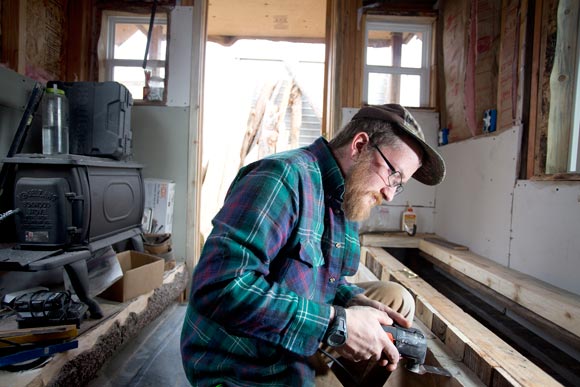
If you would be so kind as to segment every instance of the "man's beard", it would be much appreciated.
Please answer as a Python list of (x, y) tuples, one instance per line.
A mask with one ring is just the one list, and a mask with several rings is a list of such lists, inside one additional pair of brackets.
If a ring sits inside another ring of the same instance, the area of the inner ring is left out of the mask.
[(344, 201), (342, 206), (348, 220), (360, 222), (368, 218), (372, 208), (378, 205), (382, 202), (382, 196), (380, 192), (376, 191), (368, 190), (369, 181), (371, 177), (370, 169), (371, 167), (371, 156), (370, 152), (364, 152), (351, 168), (345, 180), (345, 190)]

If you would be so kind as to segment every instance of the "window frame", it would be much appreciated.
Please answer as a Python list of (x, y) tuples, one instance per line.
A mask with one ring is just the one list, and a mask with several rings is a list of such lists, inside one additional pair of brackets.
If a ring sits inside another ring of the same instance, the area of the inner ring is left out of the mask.
[[(113, 72), (115, 67), (143, 67), (143, 59), (117, 59), (113, 58), (115, 41), (115, 26), (118, 24), (144, 24), (149, 25), (150, 21), (150, 15), (134, 13), (136, 14), (130, 14), (126, 12), (122, 12), (121, 14), (113, 13), (106, 14), (106, 25), (107, 33), (104, 62), (104, 76), (106, 81), (114, 81), (114, 76)], [(163, 95), (161, 101), (150, 101), (146, 99), (141, 99), (134, 98), (134, 101), (144, 104), (151, 104), (166, 103), (167, 97), (168, 56), (169, 54), (169, 15), (164, 12), (158, 12), (155, 16), (154, 25), (166, 25), (167, 33), (168, 37), (166, 43), (165, 60), (153, 59), (147, 59), (148, 66), (159, 68), (163, 67), (165, 72)]]
[[(421, 88), (419, 100), (420, 107), (430, 107), (431, 101), (431, 64), (433, 41), (433, 21), (425, 18), (419, 18), (388, 16), (380, 16), (368, 16), (365, 23), (364, 38), (363, 81), (363, 102), (368, 103), (368, 99), (369, 77), (371, 73), (393, 75), (419, 75)], [(423, 34), (422, 47), (422, 61), (420, 68), (400, 67), (391, 66), (371, 65), (367, 65), (367, 53), (369, 33), (370, 30), (375, 30), (395, 32), (419, 32)]]
[[(550, 81), (555, 59), (550, 57), (550, 53), (555, 52), (557, 41), (552, 38), (556, 33), (557, 23), (553, 23), (553, 19), (557, 19), (558, 2), (538, 1), (534, 7), (530, 7), (528, 15), (533, 15), (533, 44), (531, 48), (530, 91), (529, 109), (527, 115), (529, 127), (525, 134), (522, 144), (523, 161), (520, 172), (520, 178), (541, 181), (580, 181), (580, 171), (570, 172), (570, 155), (573, 137), (576, 131), (580, 131), (580, 127), (576, 126), (578, 121), (578, 114), (575, 110), (580, 97), (580, 84), (575, 78), (573, 82), (573, 96), (566, 101), (570, 106), (571, 122), (569, 143), (565, 150), (568, 154), (567, 171), (547, 173), (548, 141), (548, 131), (550, 105), (553, 101), (549, 92), (545, 94), (546, 86)], [(580, 38), (574, 46), (576, 56), (572, 59), (568, 56), (562, 56), (568, 63), (572, 63), (572, 77), (580, 77)], [(580, 23), (577, 28), (580, 32)], [(546, 99), (547, 95), (551, 97)]]

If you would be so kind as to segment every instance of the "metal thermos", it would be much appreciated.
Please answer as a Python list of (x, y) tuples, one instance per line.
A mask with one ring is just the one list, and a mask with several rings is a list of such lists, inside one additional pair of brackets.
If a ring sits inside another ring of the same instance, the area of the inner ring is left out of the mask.
[(43, 154), (65, 154), (69, 153), (69, 107), (67, 98), (64, 91), (54, 85), (46, 89), (43, 100), (42, 121), (43, 121), (42, 134)]

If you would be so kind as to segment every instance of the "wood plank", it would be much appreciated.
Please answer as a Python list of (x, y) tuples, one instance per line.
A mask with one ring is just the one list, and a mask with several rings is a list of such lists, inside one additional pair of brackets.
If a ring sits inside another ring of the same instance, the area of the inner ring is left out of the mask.
[(404, 232), (387, 232), (383, 233), (375, 233), (361, 234), (360, 239), (361, 245), (369, 247), (384, 247), (407, 248), (418, 248), (420, 240), (425, 237), (432, 237), (436, 234), (426, 234), (418, 233), (414, 236), (410, 236)]
[(453, 250), (457, 250), (466, 251), (470, 249), (466, 246), (454, 243), (437, 237), (426, 237), (422, 239), (424, 240), (438, 245), (449, 248)]
[(548, 284), (522, 273), (512, 270), (471, 252), (457, 251), (438, 246), (432, 243), (422, 240), (419, 244), (419, 249), (473, 279), (485, 285), (500, 294), (565, 329), (576, 336), (580, 336), (580, 297), (571, 293)]
[(534, 170), (535, 164), (534, 162), (537, 137), (536, 136), (537, 121), (539, 104), (539, 76), (540, 60), (541, 30), (543, 0), (536, 0), (534, 16), (533, 30), (532, 53), (530, 96), (528, 124), (526, 174), (525, 178), (529, 179), (538, 172)]
[(550, 78), (550, 89), (551, 93), (550, 108), (548, 119), (548, 127), (546, 173), (567, 173), (570, 138), (574, 108), (574, 98), (570, 98), (575, 92), (575, 77), (577, 58), (576, 53), (578, 30), (578, 17), (580, 6), (577, 0), (560, 0), (557, 15), (557, 37), (554, 63)]
[[(422, 320), (415, 318), (413, 326), (420, 329), (426, 335), (428, 351), (426, 364), (432, 365), (444, 368), (452, 374), (452, 379), (442, 378), (436, 376), (432, 378), (433, 385), (438, 386), (464, 386), (468, 387), (483, 386), (483, 384), (472, 371), (469, 370), (461, 361), (463, 357), (463, 346), (458, 356), (458, 347), (455, 343), (464, 344), (458, 340), (453, 341), (448, 339), (451, 345), (445, 345), (441, 339), (434, 332), (430, 332), (430, 328), (422, 322)], [(349, 282), (354, 283), (358, 282), (375, 281), (379, 279), (362, 263), (355, 275), (348, 278)], [(406, 372), (391, 375), (402, 380), (392, 380), (391, 377), (385, 386), (404, 386), (413, 385), (413, 375)], [(421, 379), (416, 380), (416, 385), (425, 385), (427, 377), (421, 376)], [(361, 257), (367, 256), (367, 248), (361, 247)], [(422, 309), (424, 302), (419, 302), (422, 310), (433, 309), (429, 308)]]
[[(542, 386), (556, 386), (560, 384), (534, 364), (466, 313), (419, 277), (411, 278), (403, 273), (410, 270), (381, 248), (369, 247), (367, 255), (371, 255), (383, 268), (386, 273), (383, 277), (391, 276), (408, 288), (423, 305), (423, 308), (429, 309), (432, 314), (438, 316), (443, 324), (447, 324), (447, 330), (452, 330), (455, 334), (465, 345), (463, 363), (478, 376), (483, 383), (491, 386), (494, 380), (511, 381), (509, 385)], [(456, 341), (454, 345), (456, 349)]]
[(556, 339), (561, 342), (569, 345), (574, 348), (580, 348), (580, 337), (568, 332), (549, 320), (544, 318), (524, 307), (512, 300), (502, 295), (485, 285), (473, 279), (426, 253), (420, 252), (420, 256), (426, 259), (430, 262), (460, 281), (485, 296), (493, 300), (498, 304), (524, 319)]

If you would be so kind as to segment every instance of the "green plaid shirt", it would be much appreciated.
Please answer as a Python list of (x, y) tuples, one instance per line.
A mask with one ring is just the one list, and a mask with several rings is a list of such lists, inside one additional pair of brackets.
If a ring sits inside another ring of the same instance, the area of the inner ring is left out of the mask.
[(305, 359), (317, 350), (329, 323), (330, 304), (342, 305), (363, 290), (346, 282), (343, 277), (353, 275), (358, 267), (360, 251), (357, 223), (347, 221), (341, 208), (344, 189), (344, 179), (326, 141), (321, 137), (310, 146), (274, 155), (242, 168), (229, 189), (223, 208), (213, 220), (213, 229), (204, 246), (202, 254), (193, 274), (191, 296), (183, 327), (181, 345), (183, 364), (188, 378), (194, 386), (214, 386), (222, 383), (226, 386), (314, 386), (314, 372)]

